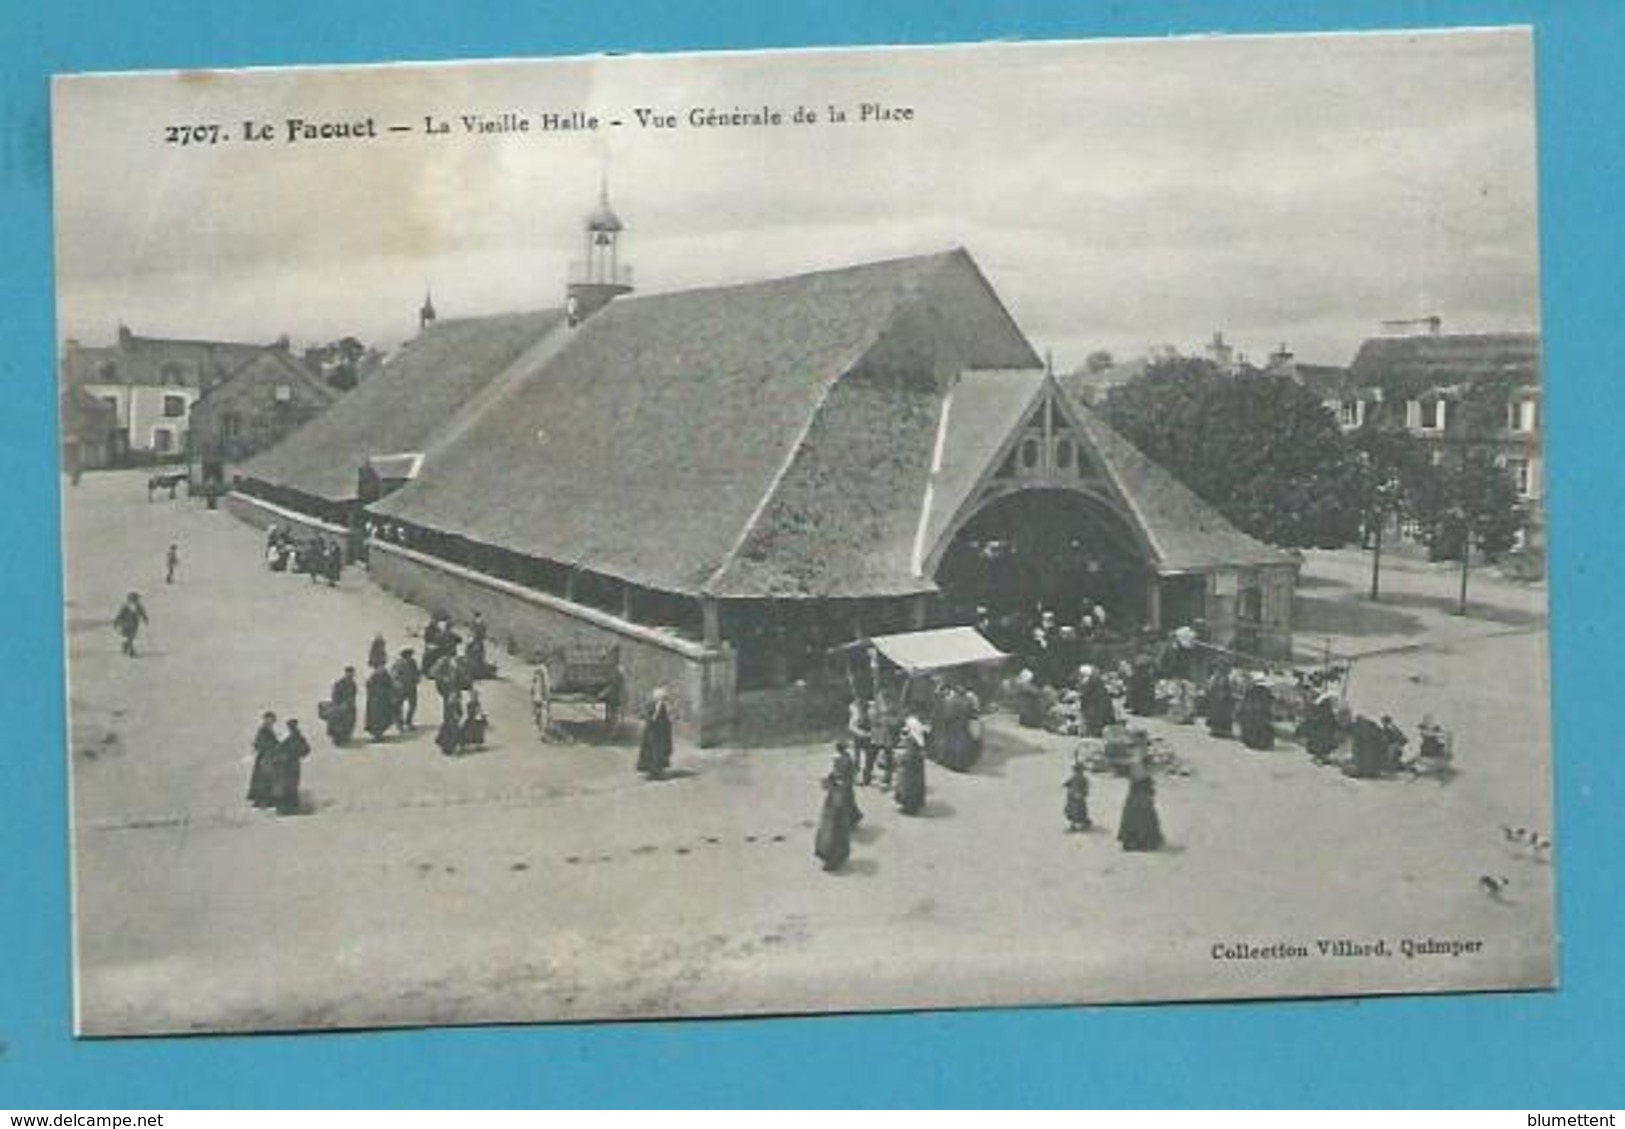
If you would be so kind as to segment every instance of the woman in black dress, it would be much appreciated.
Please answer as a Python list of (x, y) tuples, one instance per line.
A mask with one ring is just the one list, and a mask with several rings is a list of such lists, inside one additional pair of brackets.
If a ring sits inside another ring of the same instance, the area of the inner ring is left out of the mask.
[(825, 793), (815, 840), (815, 856), (821, 860), (824, 871), (835, 871), (844, 865), (850, 856), (851, 836), (851, 811), (847, 797), (848, 782), (840, 778), (839, 772), (832, 772), (821, 782)]
[(666, 691), (663, 687), (654, 689), (645, 712), (644, 724), (636, 767), (638, 772), (650, 779), (658, 779), (663, 776), (669, 767), (672, 755), (672, 721)]
[(1273, 695), (1269, 687), (1260, 679), (1255, 679), (1246, 689), (1236, 716), (1242, 742), (1248, 748), (1261, 751), (1273, 749), (1274, 740)]
[(1205, 695), (1205, 710), (1209, 732), (1212, 736), (1227, 738), (1233, 736), (1235, 701), (1228, 670), (1222, 667), (1210, 678)]
[(1155, 786), (1150, 773), (1141, 765), (1137, 765), (1131, 779), (1120, 822), (1118, 838), (1123, 850), (1139, 852), (1159, 850), (1165, 843), (1155, 803)]

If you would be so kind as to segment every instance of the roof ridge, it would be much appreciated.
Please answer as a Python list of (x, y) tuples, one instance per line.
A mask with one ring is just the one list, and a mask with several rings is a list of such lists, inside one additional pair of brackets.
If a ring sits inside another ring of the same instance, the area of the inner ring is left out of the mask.
[(640, 304), (683, 296), (726, 293), (732, 291), (756, 289), (773, 285), (902, 266), (906, 264), (921, 264), (927, 275), (958, 254), (969, 257), (963, 248), (958, 246), (944, 250), (872, 260), (863, 260), (838, 266), (817, 268), (764, 278), (722, 283), (715, 283), (670, 290), (637, 292), (618, 298), (607, 307), (606, 311), (633, 307)]
[(514, 394), (529, 378), (581, 337), (580, 327), (572, 327), (561, 312), (559, 320), (521, 352), (461, 406), (431, 442), (425, 445), (424, 456), (441, 453), (462, 438), (484, 415), (501, 401)]

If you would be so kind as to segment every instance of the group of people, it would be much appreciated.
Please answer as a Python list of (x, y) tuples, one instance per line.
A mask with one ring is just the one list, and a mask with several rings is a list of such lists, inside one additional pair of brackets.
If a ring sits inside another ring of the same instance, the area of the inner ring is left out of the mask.
[(345, 554), (342, 546), (332, 539), (318, 535), (305, 539), (297, 538), (293, 532), (274, 522), (267, 528), (265, 559), (268, 568), (274, 572), (302, 573), (308, 575), (312, 583), (324, 579), (329, 586), (336, 586), (342, 575)]
[(1026, 613), (1011, 612), (995, 617), (984, 607), (977, 607), (974, 622), (979, 631), (1007, 652), (1018, 654), (1041, 687), (1066, 684), (1078, 666), (1083, 663), (1089, 648), (1115, 636), (1116, 626), (1103, 605), (1091, 598), (1084, 598), (1080, 604), (1080, 612), (1074, 622), (1064, 622), (1054, 609), (1041, 605)]
[[(850, 859), (852, 834), (864, 817), (855, 797), (860, 770), (851, 745), (845, 740), (837, 742), (831, 769), (821, 782), (823, 797), (814, 843), (814, 853), (826, 871), (837, 871)], [(908, 715), (900, 727), (901, 740), (896, 748), (885, 747), (883, 788), (889, 789), (900, 813), (913, 817), (923, 810), (926, 794), (926, 749), (929, 730), (917, 715)], [(862, 777), (863, 784), (870, 785), (879, 747), (871, 740), (857, 748), (869, 769)]]
[(437, 613), (423, 633), (424, 649), (421, 663), (413, 647), (401, 648), (392, 662), (383, 633), (376, 634), (369, 647), (364, 702), (355, 667), (347, 666), (319, 710), (333, 744), (344, 747), (353, 739), (358, 721), (373, 741), (383, 741), (392, 730), (404, 733), (415, 730), (420, 684), (426, 680), (433, 684), (442, 702), (441, 720), (436, 735), (436, 744), (446, 756), (455, 755), (484, 745), (490, 724), (474, 682), (493, 675), (495, 668), (483, 660), (485, 632), (483, 622), (477, 615), (467, 650), (446, 616)]
[(311, 748), (296, 719), (287, 719), (285, 735), (277, 732), (277, 715), (267, 710), (262, 716), (262, 721), (252, 740), (253, 764), (246, 798), (254, 807), (274, 809), (279, 815), (299, 814), (300, 810), (300, 788), (303, 760), (310, 754)]

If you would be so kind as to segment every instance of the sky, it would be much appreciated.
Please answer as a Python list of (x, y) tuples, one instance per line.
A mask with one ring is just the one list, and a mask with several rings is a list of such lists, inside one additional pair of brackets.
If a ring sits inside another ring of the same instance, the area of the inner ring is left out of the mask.
[[(387, 349), (412, 336), (426, 289), (443, 318), (557, 306), (603, 183), (625, 227), (620, 251), (644, 292), (744, 281), (961, 246), (969, 250), (1035, 346), (1069, 369), (1101, 347), (1123, 360), (1165, 343), (1192, 352), (1218, 330), (1256, 361), (1283, 343), (1303, 361), (1344, 365), (1385, 320), (1440, 315), (1447, 332), (1539, 329), (1534, 79), (1531, 37), (1518, 29), (1330, 36), (1234, 37), (577, 59), (343, 68), (59, 77), (52, 93), (59, 335), (88, 345), (111, 342), (122, 323), (141, 335), (314, 344), (350, 334)], [(693, 110), (825, 109), (833, 103), (849, 110), (845, 124), (695, 127)], [(600, 130), (469, 134), (459, 116), (576, 112), (598, 115)], [(378, 139), (286, 142), (287, 118), (375, 122)], [(167, 127), (216, 123), (227, 140), (198, 146), (165, 141)], [(857, 121), (863, 102), (912, 111), (909, 120)], [(679, 118), (672, 130), (638, 125), (638, 107)], [(246, 119), (272, 126), (273, 141), (244, 140)], [(426, 118), (447, 122), (451, 133), (427, 135)]]

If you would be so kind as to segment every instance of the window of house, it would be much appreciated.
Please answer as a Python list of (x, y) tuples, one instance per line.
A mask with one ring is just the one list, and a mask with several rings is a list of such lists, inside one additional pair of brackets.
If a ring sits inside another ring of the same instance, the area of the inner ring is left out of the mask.
[(1532, 496), (1532, 481), (1530, 460), (1523, 458), (1507, 458), (1506, 467), (1519, 496), (1523, 498), (1528, 498)]
[(279, 384), (274, 387), (273, 392), (273, 398), (275, 402), (280, 404), (292, 402), (292, 390), (291, 385), (283, 384)]
[(1419, 426), (1424, 430), (1442, 430), (1444, 423), (1444, 401), (1435, 399), (1420, 402), (1420, 419)]
[(1021, 464), (1024, 469), (1031, 470), (1038, 466), (1040, 445), (1038, 439), (1030, 437), (1023, 441), (1020, 451)]
[(1537, 406), (1534, 400), (1525, 399), (1508, 402), (1508, 429), (1514, 432), (1527, 433), (1535, 431)]
[(1055, 464), (1058, 470), (1067, 470), (1071, 468), (1073, 460), (1073, 446), (1071, 440), (1063, 438), (1057, 441), (1055, 452)]
[(172, 395), (166, 394), (163, 398), (163, 414), (165, 418), (179, 418), (185, 416), (187, 409), (186, 397), (179, 395)]
[(232, 412), (222, 414), (221, 425), (223, 435), (228, 438), (235, 438), (240, 436), (242, 432), (242, 419), (239, 413)]
[(170, 428), (154, 428), (153, 435), (153, 449), (160, 454), (167, 454), (174, 450), (174, 433)]
[(1340, 405), (1340, 421), (1343, 427), (1354, 428), (1361, 426), (1363, 416), (1362, 403), (1357, 400), (1343, 400)]

